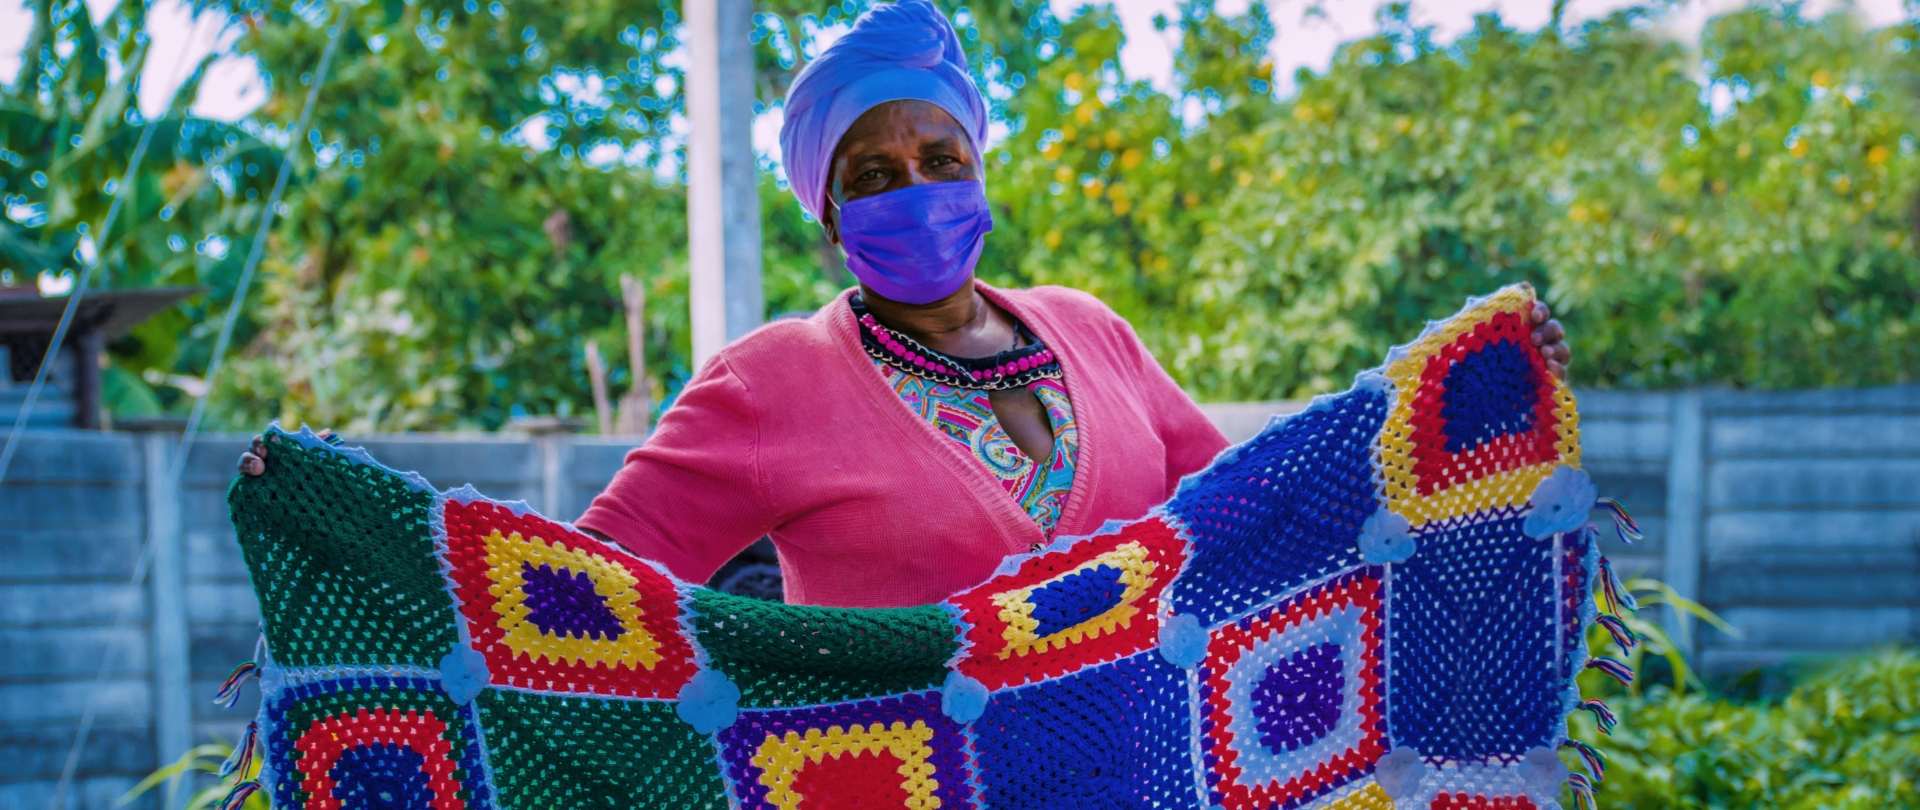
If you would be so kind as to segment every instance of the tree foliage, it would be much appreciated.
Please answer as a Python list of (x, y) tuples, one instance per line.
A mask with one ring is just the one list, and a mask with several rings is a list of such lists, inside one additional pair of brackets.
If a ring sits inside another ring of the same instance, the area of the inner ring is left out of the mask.
[[(243, 128), (190, 117), (185, 113), (209, 61), (157, 66), (185, 80), (180, 94), (156, 122), (144, 119), (135, 104), (136, 79), (150, 62), (143, 3), (119, 3), (96, 25), (82, 2), (30, 4), (35, 23), (22, 54), (22, 70), (0, 96), (0, 190), (8, 217), (0, 222), (0, 283), (32, 285), (44, 274), (74, 276), (84, 254), (98, 257), (94, 288), (199, 285), (211, 290), (145, 324), (112, 347), (119, 361), (105, 373), (106, 393), (119, 412), (151, 412), (180, 399), (178, 390), (162, 387), (162, 398), (137, 373), (149, 370), (160, 378), (177, 365), (205, 365), (218, 311), (210, 302), (229, 300), (246, 246), (234, 247), (236, 234), (253, 234), (281, 152)], [(98, 232), (144, 130), (151, 124), (153, 137), (111, 233)]]
[(1629, 10), (1568, 32), (1519, 33), (1484, 15), (1471, 33), (1444, 48), (1389, 8), (1381, 35), (1344, 45), (1325, 75), (1300, 74), (1297, 95), (1274, 98), (1261, 59), (1270, 30), (1259, 10), (1227, 19), (1187, 5), (1182, 94), (1164, 97), (1116, 72), (1117, 28), (1096, 12), (1069, 25), (1070, 55), (1043, 67), (1036, 90), (1015, 102), (1028, 125), (1007, 144), (993, 189), (1017, 226), (998, 238), (999, 270), (1020, 281), (1070, 284), (1095, 291), (1131, 319), (1176, 377), (1205, 398), (1244, 399), (1296, 396), (1334, 389), (1466, 296), (1512, 281), (1534, 281), (1569, 325), (1577, 384), (1641, 386), (1716, 384), (1771, 387), (1882, 384), (1914, 377), (1920, 268), (1913, 255), (1915, 72), (1912, 23), (1868, 33), (1842, 15), (1808, 21), (1791, 8), (1744, 10), (1712, 21), (1697, 53), (1650, 32), (1643, 10)]
[[(1809, 20), (1792, 6), (1741, 11), (1712, 20), (1697, 48), (1663, 38), (1639, 8), (1586, 24), (1519, 33), (1489, 16), (1458, 41), (1441, 45), (1392, 6), (1378, 35), (1344, 45), (1327, 72), (1296, 76), (1297, 92), (1276, 97), (1266, 53), (1273, 30), (1259, 3), (1236, 17), (1194, 0), (1180, 7), (1176, 88), (1164, 92), (1118, 69), (1122, 32), (1111, 9), (1093, 5), (1062, 21), (1037, 0), (986, 0), (950, 6), (1006, 135), (985, 157), (996, 223), (980, 273), (998, 284), (1068, 284), (1095, 292), (1130, 319), (1160, 359), (1195, 396), (1215, 400), (1293, 397), (1333, 389), (1466, 296), (1517, 280), (1535, 282), (1570, 328), (1580, 386), (1866, 385), (1911, 380), (1920, 369), (1914, 236), (1917, 94), (1913, 23), (1867, 32), (1843, 15)], [(334, 24), (330, 3), (243, 0), (239, 51), (257, 59), (272, 85), (267, 105), (237, 128), (181, 119), (125, 218), (128, 234), (101, 241), (113, 285), (197, 281), (210, 293), (116, 347), (116, 364), (155, 380), (204, 374), (207, 319), (222, 309), (283, 149), (298, 169), (241, 333), (241, 354), (215, 408), (233, 428), (278, 417), (359, 431), (499, 426), (515, 413), (564, 413), (589, 401), (583, 347), (593, 339), (613, 363), (615, 395), (628, 386), (617, 277), (638, 275), (649, 289), (648, 384), (667, 394), (688, 374), (684, 206), (675, 117), (681, 106), (674, 3), (386, 0), (344, 7), (339, 55), (321, 93), (313, 139), (294, 145), (288, 133)], [(5, 108), (8, 211), (38, 211), (5, 224), (5, 265), (21, 277), (54, 260), (70, 271), (78, 225), (104, 209), (104, 188), (136, 138), (108, 66), (142, 60), (140, 3), (123, 3), (95, 33), (78, 0), (42, 1), (31, 57)], [(851, 280), (773, 172), (762, 185), (768, 314), (810, 310)], [(769, 0), (755, 20), (760, 100), (770, 106), (827, 34), (866, 6)], [(90, 158), (61, 160), (81, 130), (99, 134)]]

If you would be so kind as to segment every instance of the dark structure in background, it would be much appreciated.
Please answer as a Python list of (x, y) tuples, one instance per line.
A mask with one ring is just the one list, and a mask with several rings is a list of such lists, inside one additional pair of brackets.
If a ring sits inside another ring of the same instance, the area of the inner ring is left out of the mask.
[(769, 538), (763, 537), (720, 568), (709, 583), (709, 587), (732, 594), (777, 602), (783, 602), (783, 581), (776, 550)]
[[(141, 322), (200, 291), (196, 288), (171, 287), (90, 292), (84, 295), (52, 369), (27, 424), (32, 427), (69, 427), (95, 429), (101, 427), (101, 354), (107, 342), (122, 335)], [(5, 358), (5, 375), (0, 377), (0, 419), (10, 426), (16, 418), (42, 361), (50, 350), (53, 337), (69, 296), (43, 296), (33, 287), (0, 288), (0, 352)]]

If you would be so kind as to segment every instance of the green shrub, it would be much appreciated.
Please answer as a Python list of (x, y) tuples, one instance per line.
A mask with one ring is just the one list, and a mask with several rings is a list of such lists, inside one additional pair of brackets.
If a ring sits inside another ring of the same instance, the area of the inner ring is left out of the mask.
[(1608, 760), (1607, 776), (1598, 795), (1605, 808), (1880, 808), (1920, 806), (1920, 662), (1920, 652), (1910, 649), (1888, 649), (1838, 662), (1798, 684), (1783, 698), (1743, 701), (1665, 686), (1609, 699), (1622, 720), (1611, 736), (1599, 734), (1590, 719), (1576, 716), (1574, 737), (1592, 742)]

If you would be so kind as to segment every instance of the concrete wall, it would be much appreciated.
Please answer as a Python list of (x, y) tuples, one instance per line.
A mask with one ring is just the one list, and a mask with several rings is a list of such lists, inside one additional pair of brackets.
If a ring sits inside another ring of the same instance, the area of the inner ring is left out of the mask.
[[(234, 664), (253, 657), (258, 612), (225, 515), (224, 491), (245, 436), (204, 436), (188, 458), (177, 493), (167, 483), (173, 435), (41, 430), (30, 432), (0, 487), (0, 679), (0, 810), (46, 807), (79, 721), (91, 701), (97, 717), (66, 807), (106, 808), (141, 776), (198, 741), (236, 738), (256, 707), (254, 689), (231, 711), (209, 703), (215, 685)], [(1920, 636), (1920, 386), (1874, 390), (1785, 393), (1584, 393), (1580, 398), (1586, 466), (1604, 493), (1620, 499), (1641, 521), (1647, 540), (1625, 548), (1607, 532), (1606, 547), (1623, 576), (1658, 576), (1716, 609), (1743, 632), (1739, 638), (1696, 631), (1698, 659), (1707, 669), (1724, 672)], [(470, 483), (495, 498), (522, 499), (549, 514), (575, 517), (613, 474), (631, 441), (618, 438), (424, 435), (355, 439), (391, 467), (417, 470), (441, 487)], [(1297, 410), (1297, 403), (1209, 405), (1210, 415), (1236, 440), (1252, 435), (1272, 412)], [(144, 541), (152, 552), (140, 582), (129, 588)]]

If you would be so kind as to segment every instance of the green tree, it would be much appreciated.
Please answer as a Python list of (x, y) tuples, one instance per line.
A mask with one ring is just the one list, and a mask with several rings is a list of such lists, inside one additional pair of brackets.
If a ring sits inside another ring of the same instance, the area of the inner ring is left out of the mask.
[[(619, 310), (618, 276), (639, 276), (649, 285), (649, 367), (687, 376), (684, 198), (669, 122), (680, 106), (680, 75), (667, 58), (678, 16), (672, 5), (626, 6), (588, 2), (431, 4), (393, 1), (348, 9), (334, 73), (322, 91), (309, 167), (288, 197), (289, 213), (265, 262), (258, 337), (220, 395), (230, 425), (252, 425), (270, 418), (335, 425), (351, 431), (499, 426), (517, 412), (565, 413), (587, 397), (583, 346), (596, 339), (613, 361), (615, 391), (629, 387)], [(771, 177), (764, 187), (767, 307), (771, 314), (817, 308), (848, 280), (828, 259), (818, 230)], [(258, 120), (275, 132), (295, 118), (304, 86), (285, 81), (311, 69), (329, 36), (327, 8), (317, 5), (270, 3), (249, 11), (240, 51), (255, 56), (275, 83)], [(761, 15), (756, 32), (763, 98), (777, 100), (819, 26), (846, 22), (861, 7), (847, 3), (813, 11), (797, 5)], [(970, 41), (1005, 41), (1046, 7), (961, 14)], [(981, 45), (984, 82), (1037, 59), (1023, 48), (999, 57), (993, 45)]]
[(1273, 98), (1260, 58), (1269, 29), (1258, 8), (1239, 18), (1220, 18), (1203, 2), (1184, 6), (1180, 92), (1162, 97), (1114, 69), (1119, 38), (1103, 11), (1090, 11), (1068, 25), (1069, 47), (1014, 104), (1028, 125), (1006, 144), (994, 192), (1017, 224), (997, 245), (995, 270), (1015, 280), (1063, 283), (1095, 291), (1135, 323), (1158, 356), (1192, 392), (1214, 399), (1294, 397), (1334, 389), (1466, 296), (1520, 279), (1535, 282), (1569, 325), (1579, 384), (1661, 386), (1704, 384), (1773, 387), (1885, 384), (1914, 378), (1920, 267), (1913, 254), (1915, 25), (1864, 32), (1846, 15), (1807, 20), (1793, 7), (1744, 10), (1712, 21), (1697, 53), (1648, 31), (1638, 8), (1564, 32), (1519, 33), (1487, 15), (1462, 39), (1444, 47), (1409, 22), (1404, 5), (1382, 11), (1382, 34), (1344, 45), (1324, 75), (1300, 74), (1295, 97)]
[[(230, 298), (242, 254), (221, 234), (252, 230), (281, 153), (244, 129), (186, 115), (208, 61), (160, 66), (162, 72), (185, 73), (184, 86), (158, 121), (146, 121), (133, 102), (151, 53), (145, 33), (145, 3), (118, 3), (96, 26), (82, 1), (28, 3), (33, 19), (20, 73), (0, 98), (0, 186), (9, 218), (0, 221), (0, 283), (31, 285), (43, 274), (75, 276), (83, 249), (97, 255), (99, 266), (91, 282), (95, 290), (163, 285), (204, 285), (220, 303)], [(214, 311), (207, 297), (198, 297), (146, 324), (110, 348), (114, 361), (104, 378), (110, 402), (121, 412), (151, 411), (180, 398), (178, 389), (165, 389), (159, 399), (140, 375), (148, 370), (163, 376), (183, 365), (204, 364), (211, 331), (201, 326)], [(97, 233), (145, 129), (151, 124), (153, 136), (111, 233)]]

